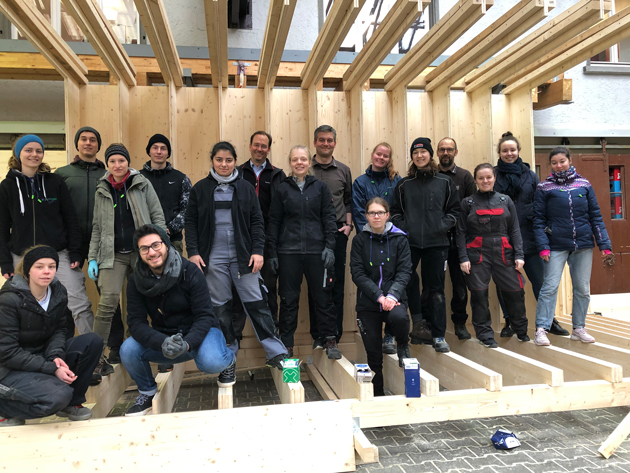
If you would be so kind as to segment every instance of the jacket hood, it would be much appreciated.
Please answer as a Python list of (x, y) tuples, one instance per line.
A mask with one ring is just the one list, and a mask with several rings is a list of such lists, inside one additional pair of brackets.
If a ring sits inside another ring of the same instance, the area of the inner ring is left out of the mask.
[(172, 170), (173, 168), (170, 162), (167, 161), (166, 164), (165, 168), (157, 170), (152, 168), (151, 166), (151, 162), (149, 159), (143, 166), (143, 170), (153, 173), (163, 173)]
[[(24, 277), (18, 274), (13, 274), (0, 290), (0, 294), (7, 293), (7, 292), (20, 295), (24, 297), (29, 297), (36, 302), (34, 297), (31, 292), (29, 284)], [(53, 307), (56, 302), (58, 292), (54, 288), (60, 283), (56, 276), (55, 277), (49, 286), (51, 289), (51, 302), (49, 307)]]
[(97, 158), (95, 162), (87, 162), (83, 160), (82, 160), (77, 154), (71, 164), (76, 165), (82, 168), (82, 169), (86, 169), (89, 165), (93, 164), (100, 168), (105, 169), (106, 169), (106, 166), (104, 162), (98, 159)]
[[(398, 235), (405, 236), (408, 234), (397, 227), (391, 222), (387, 222), (383, 234), (387, 234), (390, 236)], [(381, 235), (381, 234), (373, 232), (368, 222), (363, 227), (362, 231), (370, 233), (374, 235)]]

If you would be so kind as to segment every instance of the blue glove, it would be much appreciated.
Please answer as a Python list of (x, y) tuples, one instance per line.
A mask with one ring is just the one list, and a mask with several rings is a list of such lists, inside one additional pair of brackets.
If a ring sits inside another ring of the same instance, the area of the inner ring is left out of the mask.
[(335, 258), (333, 250), (328, 248), (325, 248), (322, 253), (321, 257), (324, 262), (324, 267), (328, 270), (332, 270), (334, 267), (335, 262)]
[(97, 281), (98, 277), (98, 265), (96, 261), (97, 260), (93, 260), (89, 261), (88, 271), (88, 275), (93, 281)]

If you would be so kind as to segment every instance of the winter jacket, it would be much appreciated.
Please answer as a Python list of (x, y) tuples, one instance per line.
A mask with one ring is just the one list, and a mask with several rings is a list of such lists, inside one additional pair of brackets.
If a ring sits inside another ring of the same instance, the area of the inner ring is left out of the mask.
[[(513, 250), (515, 259), (524, 260), (523, 244), (516, 208), (509, 196), (494, 191), (486, 192), (478, 192), (464, 199), (461, 204), (461, 210), (457, 225), (457, 244), (460, 262), (470, 262), (469, 251), (476, 251), (480, 253), (482, 246), (489, 247), (501, 247), (504, 261), (506, 261), (505, 250)], [(482, 262), (479, 260), (472, 263)]]
[[(252, 255), (264, 255), (265, 238), (264, 222), (254, 188), (248, 183), (241, 179), (237, 179), (229, 184), (233, 189), (233, 196), (230, 205), (234, 230), (238, 265), (240, 274), (251, 274), (252, 267), (248, 265)], [(193, 186), (185, 218), (186, 248), (189, 257), (196, 255), (201, 256), (206, 266), (208, 265), (215, 235), (215, 189), (219, 184), (210, 173), (206, 178), (202, 179)]]
[[(115, 202), (111, 191), (112, 187), (108, 180), (110, 174), (108, 170), (98, 182), (95, 199), (93, 229), (88, 257), (88, 261), (96, 260), (99, 268), (113, 268), (115, 249)], [(119, 203), (126, 205), (131, 211), (135, 226), (131, 232), (143, 225), (152, 223), (166, 230), (165, 220), (160, 202), (151, 184), (136, 170), (130, 168), (130, 177), (134, 176), (128, 189), (124, 201)]]
[[(213, 311), (213, 307), (205, 278), (203, 274), (195, 264), (182, 257), (182, 266), (178, 282), (164, 293), (153, 297), (147, 297), (140, 293), (136, 285), (136, 279), (141, 276), (137, 269), (130, 275), (127, 287), (127, 319), (130, 332), (134, 339), (143, 346), (161, 352), (161, 345), (167, 337), (181, 332), (184, 340), (188, 343), (190, 350), (197, 350), (212, 327), (220, 328), (219, 322)], [(139, 260), (137, 264), (145, 264)]]
[(183, 238), (182, 231), (185, 224), (185, 215), (192, 187), (190, 179), (183, 173), (173, 168), (169, 161), (164, 169), (156, 170), (151, 167), (151, 161), (147, 161), (140, 172), (153, 186), (156, 193), (160, 201), (169, 233), (169, 237), (171, 241), (181, 241)]
[(53, 360), (58, 357), (64, 359), (66, 338), (65, 317), (68, 299), (65, 287), (55, 278), (50, 285), (51, 293), (48, 310), (44, 310), (32, 294), (26, 280), (21, 276), (16, 274), (7, 281), (0, 291), (0, 361), (0, 381), (12, 371), (41, 372), (53, 376), (57, 368)]
[(304, 188), (300, 190), (293, 177), (287, 177), (279, 187), (271, 204), (269, 223), (267, 234), (269, 257), (277, 258), (277, 254), (321, 254), (324, 248), (335, 249), (335, 238), (337, 230), (335, 211), (332, 200), (332, 196), (327, 185), (313, 176), (307, 175), (305, 179)]
[(48, 245), (59, 251), (68, 249), (71, 263), (81, 261), (81, 233), (75, 209), (70, 192), (62, 177), (51, 173), (37, 173), (34, 178), (34, 190), (30, 179), (17, 170), (11, 169), (0, 185), (0, 266), (2, 274), (14, 273), (12, 254), (21, 255), (27, 249), (36, 244)]
[(76, 212), (81, 231), (82, 239), (81, 256), (83, 261), (87, 257), (92, 231), (93, 217), (96, 189), (99, 179), (105, 174), (106, 170), (105, 164), (101, 161), (97, 160), (93, 163), (88, 162), (81, 160), (77, 155), (72, 163), (57, 169), (54, 173), (62, 176), (69, 190)]
[[(529, 254), (536, 253), (536, 248), (533, 227), (533, 206), (534, 196), (539, 180), (535, 172), (531, 171), (528, 163), (523, 162), (522, 167), (523, 170), (520, 179), (520, 193), (512, 199), (516, 208), (519, 221), (520, 229), (524, 245), (524, 253)], [(505, 194), (506, 189), (508, 184), (506, 174), (501, 171), (500, 167), (494, 166), (496, 178), (494, 189), (497, 192)]]
[(417, 171), (415, 176), (403, 178), (396, 186), (390, 213), (390, 219), (394, 225), (406, 232), (409, 236), (409, 246), (418, 248), (449, 247), (449, 230), (455, 226), (460, 209), (459, 193), (452, 179), (442, 174), (424, 173)]
[(272, 200), (278, 187), (287, 176), (282, 169), (273, 166), (267, 158), (265, 167), (257, 177), (252, 167), (250, 159), (238, 168), (240, 174), (242, 178), (254, 186), (258, 197), (266, 229), (268, 225), (269, 212)]
[(383, 234), (373, 233), (368, 223), (364, 226), (363, 231), (357, 234), (352, 242), (352, 246), (350, 263), (352, 279), (358, 289), (356, 311), (377, 311), (382, 309), (377, 300), (382, 295), (392, 295), (402, 304), (407, 305), (406, 287), (411, 277), (412, 266), (410, 248), (406, 234), (388, 221)]
[(555, 182), (553, 175), (538, 185), (534, 200), (534, 226), (535, 242), (538, 252), (545, 250), (560, 251), (573, 251), (594, 247), (594, 237), (600, 250), (612, 250), (612, 246), (605, 226), (594, 190), (588, 180), (575, 172), (574, 178), (562, 185)]
[(358, 233), (367, 224), (367, 220), (365, 216), (365, 207), (368, 201), (375, 197), (381, 197), (391, 206), (392, 201), (396, 185), (402, 178), (397, 174), (392, 181), (384, 170), (383, 172), (373, 171), (371, 164), (366, 170), (365, 174), (358, 177), (354, 182), (352, 186), (352, 215)]

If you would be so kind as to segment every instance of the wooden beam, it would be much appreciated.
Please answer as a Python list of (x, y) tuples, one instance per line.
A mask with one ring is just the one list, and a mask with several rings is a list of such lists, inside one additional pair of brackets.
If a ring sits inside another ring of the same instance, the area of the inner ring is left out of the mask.
[(354, 447), (361, 460), (363, 464), (368, 463), (375, 463), (379, 462), (378, 447), (372, 444), (367, 438), (363, 432), (359, 428), (355, 428), (354, 433)]
[(526, 75), (514, 75), (504, 81), (509, 86), (501, 92), (505, 94), (510, 94), (522, 87), (532, 88), (554, 77), (579, 64), (598, 53), (618, 43), (624, 39), (630, 37), (630, 8), (625, 8), (584, 32), (532, 64), (523, 71)]
[(114, 365), (115, 369), (114, 373), (104, 377), (99, 385), (90, 387), (86, 393), (86, 402), (95, 404), (92, 410), (92, 418), (95, 419), (105, 418), (120, 399), (131, 382), (131, 377), (121, 364)]
[(310, 364), (306, 364), (306, 368), (309, 378), (313, 383), (320, 394), (324, 400), (337, 400), (338, 398), (321, 374), (314, 365)]
[(63, 78), (72, 80), (80, 85), (88, 84), (87, 73), (87, 68), (39, 11), (25, 0), (0, 0), (0, 11), (20, 32), (48, 61)]
[[(525, 37), (466, 76), (465, 80), (466, 84), (465, 91), (471, 93), (480, 88), (490, 88), (534, 61), (543, 56), (600, 21), (600, 0), (581, 0)], [(609, 12), (611, 8), (611, 2), (604, 2), (604, 11)]]
[(473, 25), (485, 14), (485, 10), (493, 5), (494, 0), (461, 0), (428, 31), (417, 44), (413, 46), (385, 76), (385, 90), (390, 91), (401, 85), (405, 86), (410, 83), (419, 75), (466, 31)]
[(559, 81), (544, 84), (538, 88), (536, 88), (536, 100), (533, 109), (536, 110), (543, 110), (561, 104), (567, 104), (572, 102), (572, 79), (560, 79)]
[(335, 393), (341, 399), (358, 399), (364, 401), (368, 401), (374, 398), (373, 391), (373, 387), (371, 383), (359, 383), (355, 380), (354, 373), (354, 365), (344, 357), (338, 360), (334, 360), (328, 359), (325, 350), (314, 350), (313, 355), (313, 363)]
[(219, 386), (218, 393), (218, 409), (233, 409), (233, 390), (232, 386), (223, 388)]
[(359, 53), (344, 75), (343, 79), (344, 83), (343, 88), (347, 91), (360, 84), (364, 84), (385, 58), (397, 42), (402, 38), (409, 28), (429, 4), (431, 0), (397, 0), (388, 13)]
[(136, 71), (130, 59), (99, 6), (94, 0), (62, 0), (66, 9), (72, 16), (88, 39), (111, 73), (115, 75), (118, 80), (122, 80), (127, 86), (131, 87), (136, 85), (135, 75)]
[(512, 42), (532, 27), (546, 16), (548, 10), (555, 8), (555, 0), (548, 3), (544, 0), (522, 0), (469, 42), (457, 51), (435, 69), (426, 76), (427, 85), (425, 89), (428, 93), (444, 83), (450, 86)]
[(218, 87), (227, 88), (228, 84), (228, 60), (227, 51), (228, 47), (227, 32), (227, 0), (204, 0), (204, 5), (208, 44), (213, 87)]
[(154, 397), (152, 401), (152, 414), (163, 414), (172, 412), (183, 378), (185, 370), (185, 363), (179, 363), (174, 365), (173, 370), (166, 373), (159, 373), (156, 378), (156, 382), (158, 386), (158, 392)]
[(304, 389), (301, 381), (294, 383), (284, 383), (282, 370), (275, 368), (270, 368), (270, 371), (279, 396), (282, 404), (288, 404), (305, 403), (305, 398)]
[(335, 1), (317, 38), (314, 46), (306, 62), (301, 74), (302, 89), (308, 89), (312, 86), (320, 82), (351, 27), (366, 0), (338, 0)]
[[(401, 395), (405, 395), (405, 381), (404, 370), (399, 365), (397, 355), (387, 355), (383, 354), (383, 371), (384, 385), (394, 394)], [(421, 395), (431, 397), (439, 394), (439, 380), (425, 370), (421, 368), (420, 375)]]
[(597, 451), (605, 458), (608, 459), (621, 444), (630, 434), (630, 414), (628, 414), (605, 441)]
[(297, 0), (271, 0), (270, 2), (268, 15), (258, 69), (258, 88), (263, 88), (268, 84), (270, 88), (273, 88), (281, 61)]
[(183, 70), (176, 47), (163, 4), (163, 0), (134, 0), (139, 15), (148, 37), (166, 84), (172, 83), (177, 87), (183, 87)]

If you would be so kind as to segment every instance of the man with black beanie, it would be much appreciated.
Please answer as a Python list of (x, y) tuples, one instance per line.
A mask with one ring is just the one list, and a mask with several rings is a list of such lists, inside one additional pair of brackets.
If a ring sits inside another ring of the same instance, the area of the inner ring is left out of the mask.
[(144, 165), (140, 172), (153, 186), (160, 200), (164, 214), (169, 235), (172, 244), (179, 253), (183, 254), (183, 238), (182, 231), (184, 227), (184, 219), (192, 185), (190, 179), (183, 173), (174, 169), (171, 163), (167, 161), (171, 156), (172, 151), (169, 139), (161, 134), (155, 134), (149, 140), (146, 151), (150, 158)]

